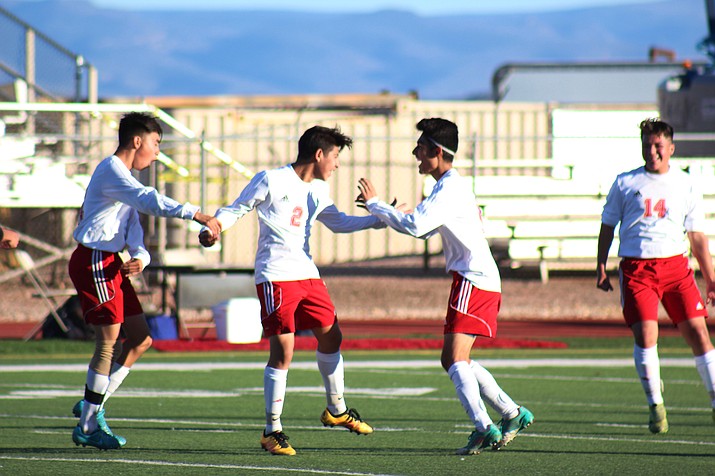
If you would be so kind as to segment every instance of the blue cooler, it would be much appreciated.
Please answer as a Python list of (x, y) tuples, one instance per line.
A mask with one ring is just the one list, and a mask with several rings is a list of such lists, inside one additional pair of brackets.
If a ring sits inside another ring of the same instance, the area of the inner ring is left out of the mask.
[(158, 315), (156, 316), (148, 316), (147, 321), (152, 339), (157, 340), (178, 340), (177, 323), (176, 317), (167, 315)]

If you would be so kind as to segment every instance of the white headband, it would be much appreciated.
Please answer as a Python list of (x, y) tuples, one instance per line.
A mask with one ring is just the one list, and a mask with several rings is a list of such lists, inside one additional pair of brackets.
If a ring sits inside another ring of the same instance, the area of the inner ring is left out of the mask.
[(426, 138), (436, 146), (441, 148), (444, 151), (454, 156), (457, 154), (455, 152), (439, 143), (430, 137), (428, 137)]

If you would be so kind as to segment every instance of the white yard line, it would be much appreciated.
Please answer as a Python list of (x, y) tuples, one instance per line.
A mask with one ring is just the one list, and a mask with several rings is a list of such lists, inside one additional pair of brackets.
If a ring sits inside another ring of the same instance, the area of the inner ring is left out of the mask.
[[(569, 358), (567, 359), (479, 359), (480, 364), (488, 368), (573, 367), (633, 367), (633, 359), (602, 359), (598, 358), (590, 359)], [(133, 366), (133, 370), (152, 371), (190, 371), (235, 370), (252, 370), (265, 368), (266, 362), (227, 362), (221, 363), (209, 362), (173, 363), (169, 362), (153, 363), (145, 363), (139, 362)], [(426, 368), (440, 368), (440, 362), (436, 359), (426, 360), (379, 361), (345, 361), (345, 368), (381, 369), (407, 368), (411, 369)], [(42, 364), (32, 365), (24, 364), (10, 365), (0, 365), (0, 373), (15, 372), (82, 372), (87, 370), (87, 364)], [(662, 367), (694, 367), (694, 362), (692, 358), (663, 358), (659, 360)], [(317, 364), (313, 362), (295, 362), (291, 364), (291, 369), (317, 369)]]
[(276, 472), (278, 468), (281, 473), (289, 473), (322, 474), (352, 476), (390, 476), (386, 474), (358, 472), (351, 472), (331, 470), (320, 470), (283, 467), (279, 468), (272, 466), (267, 467), (248, 465), (218, 464), (188, 463), (165, 461), (135, 460), (129, 459), (106, 459), (84, 458), (65, 458), (8, 456), (0, 455), (0, 460), (29, 461), (42, 462), (95, 463), (116, 464), (139, 465), (184, 468), (207, 469), (226, 469), (256, 471)]

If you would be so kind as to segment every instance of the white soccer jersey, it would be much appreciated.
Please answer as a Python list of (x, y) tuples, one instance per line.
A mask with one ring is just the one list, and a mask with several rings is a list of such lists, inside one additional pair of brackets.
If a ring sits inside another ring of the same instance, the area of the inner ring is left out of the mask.
[(150, 257), (143, 243), (143, 231), (140, 225), (137, 211), (158, 216), (191, 219), (200, 208), (188, 203), (182, 205), (174, 200), (161, 194), (153, 188), (145, 186), (133, 177), (130, 171), (117, 156), (110, 156), (102, 161), (95, 170), (88, 186), (80, 213), (80, 220), (73, 234), (75, 240), (88, 248), (111, 252), (120, 252), (127, 248), (132, 258), (139, 258), (144, 266), (149, 265)]
[(704, 216), (702, 205), (702, 195), (695, 185), (690, 175), (673, 165), (666, 174), (648, 173), (644, 166), (619, 175), (610, 189), (602, 215), (602, 223), (615, 227), (620, 221), (620, 237), (619, 256), (631, 258), (664, 258), (685, 254), (688, 250), (687, 232), (703, 230)]
[(255, 208), (259, 218), (259, 235), (255, 263), (255, 278), (257, 284), (268, 281), (293, 281), (319, 278), (319, 272), (310, 254), (309, 241), (313, 225), (317, 219), (335, 233), (347, 233), (370, 228), (384, 228), (380, 220), (371, 216), (350, 216), (338, 211), (329, 195), (329, 187), (326, 182), (318, 179), (305, 183), (296, 173), (290, 164), (279, 168), (260, 172), (251, 180), (231, 206), (219, 209), (216, 214), (224, 231), (231, 227), (240, 218)]
[(387, 204), (374, 198), (366, 202), (370, 212), (401, 233), (425, 239), (438, 232), (442, 239), (447, 271), (454, 271), (465, 277), (480, 289), (495, 292), (501, 292), (501, 282), (499, 272), (485, 236), (480, 211), (469, 185), (455, 169), (449, 169), (437, 182), (430, 195), (415, 208), (412, 214), (406, 214)]

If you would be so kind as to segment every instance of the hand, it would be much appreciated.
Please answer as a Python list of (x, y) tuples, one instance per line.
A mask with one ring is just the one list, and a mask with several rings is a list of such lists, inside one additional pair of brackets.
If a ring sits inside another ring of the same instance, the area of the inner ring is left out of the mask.
[(706, 293), (706, 304), (712, 305), (715, 306), (715, 282), (711, 281), (707, 286)]
[(216, 236), (220, 235), (222, 228), (220, 222), (214, 217), (197, 211), (193, 219), (197, 222), (207, 227), (215, 237)]
[(610, 279), (607, 274), (605, 270), (605, 266), (599, 265), (597, 272), (597, 288), (598, 288), (606, 292), (614, 290), (610, 282)]
[(7, 249), (17, 248), (19, 241), (19, 234), (12, 230), (3, 227), (2, 232), (3, 237), (0, 241), (0, 248)]
[(128, 261), (122, 264), (120, 268), (120, 272), (125, 276), (132, 276), (136, 275), (141, 274), (143, 268), (143, 264), (141, 260), (136, 258), (133, 258)]
[(211, 234), (209, 230), (203, 230), (199, 235), (199, 241), (202, 246), (206, 247), (210, 247), (214, 245), (219, 239), (219, 235), (215, 235)]
[(364, 203), (372, 198), (377, 197), (377, 193), (373, 184), (369, 180), (365, 178), (360, 178), (358, 184), (358, 189), (360, 190), (360, 194), (356, 200)]

